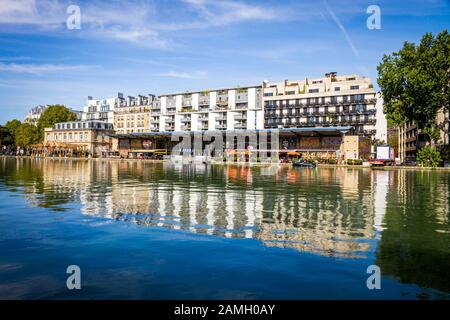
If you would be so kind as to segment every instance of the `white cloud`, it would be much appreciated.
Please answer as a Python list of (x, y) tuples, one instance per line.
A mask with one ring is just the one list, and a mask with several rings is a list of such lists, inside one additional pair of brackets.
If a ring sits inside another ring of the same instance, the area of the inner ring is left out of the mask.
[(209, 24), (219, 26), (242, 21), (255, 20), (272, 20), (276, 18), (276, 8), (267, 8), (260, 6), (252, 5), (241, 2), (225, 0), (221, 1), (195, 0), (182, 0), (186, 3), (192, 5)]
[(186, 79), (204, 78), (207, 74), (207, 72), (202, 71), (190, 72), (186, 72), (174, 71), (173, 70), (166, 72), (157, 74), (156, 76), (165, 77), (179, 78)]
[(8, 72), (13, 73), (27, 73), (36, 75), (40, 75), (49, 73), (62, 72), (73, 72), (87, 70), (91, 70), (92, 68), (96, 68), (96, 66), (80, 65), (67, 65), (45, 64), (27, 64), (5, 63), (0, 63), (0, 71)]
[(99, 39), (112, 39), (132, 43), (136, 45), (148, 47), (165, 48), (170, 45), (170, 41), (162, 39), (158, 31), (151, 24), (154, 9), (149, 3), (137, 2), (119, 2), (111, 1), (107, 2), (91, 1), (81, 5), (81, 30), (71, 31), (66, 29), (66, 20), (69, 16), (66, 11), (71, 2), (67, 0), (1, 0), (0, 9), (0, 26), (9, 27), (6, 31), (29, 33), (41, 33), (51, 31), (56, 34), (65, 34), (81, 37)]
[(161, 48), (167, 48), (176, 46), (170, 39), (174, 31), (216, 27), (247, 21), (265, 21), (284, 18), (288, 16), (289, 12), (288, 8), (274, 7), (266, 7), (233, 0), (179, 0), (184, 6), (172, 4), (179, 11), (173, 13), (169, 11), (164, 11), (164, 5), (156, 2), (138, 1), (102, 1), (94, 0), (80, 3), (81, 13), (81, 30), (72, 31), (66, 30), (66, 20), (68, 16), (66, 10), (69, 5), (74, 3), (68, 0), (0, 0), (0, 26), (7, 31), (29, 33), (39, 33), (46, 32), (59, 33), (71, 36), (99, 39), (112, 39), (131, 43), (138, 46)]

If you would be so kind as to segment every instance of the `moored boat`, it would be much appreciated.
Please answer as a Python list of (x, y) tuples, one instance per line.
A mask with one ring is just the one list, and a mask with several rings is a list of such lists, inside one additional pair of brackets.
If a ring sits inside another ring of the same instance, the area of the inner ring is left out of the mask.
[(315, 163), (311, 163), (303, 160), (295, 160), (293, 161), (292, 162), (293, 166), (298, 167), (316, 168), (316, 164)]

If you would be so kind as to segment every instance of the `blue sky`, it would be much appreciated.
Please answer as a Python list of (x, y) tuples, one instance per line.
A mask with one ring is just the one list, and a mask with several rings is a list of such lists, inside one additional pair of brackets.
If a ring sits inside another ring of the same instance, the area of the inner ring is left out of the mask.
[[(425, 32), (437, 33), (450, 26), (450, 2), (442, 0), (376, 1), (345, 0), (341, 1), (211, 0), (108, 1), (24, 0), (0, 0), (0, 124), (12, 118), (22, 119), (30, 108), (39, 104), (64, 104), (80, 110), (89, 95), (99, 98), (113, 97), (119, 92), (129, 95), (152, 93), (156, 94), (229, 86), (260, 84), (262, 80), (277, 81), (319, 77), (330, 71), (336, 71), (340, 74), (358, 74), (368, 76), (376, 83), (376, 68), (383, 54), (398, 50), (405, 41), (417, 42)], [(381, 30), (369, 30), (365, 24), (369, 15), (365, 12), (369, 5), (378, 5), (381, 10)], [(72, 4), (78, 5), (81, 11), (81, 30), (67, 30), (67, 7)]]

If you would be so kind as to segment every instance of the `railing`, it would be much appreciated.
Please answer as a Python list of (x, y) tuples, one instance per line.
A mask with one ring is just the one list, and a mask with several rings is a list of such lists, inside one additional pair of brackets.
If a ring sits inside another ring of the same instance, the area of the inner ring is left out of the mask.
[(247, 118), (247, 116), (245, 115), (236, 115), (235, 118), (235, 120), (246, 120)]

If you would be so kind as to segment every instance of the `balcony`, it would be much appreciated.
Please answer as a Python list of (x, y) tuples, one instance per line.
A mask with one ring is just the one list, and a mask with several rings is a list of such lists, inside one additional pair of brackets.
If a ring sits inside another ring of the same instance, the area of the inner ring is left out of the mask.
[(167, 108), (167, 112), (168, 114), (172, 114), (176, 113), (176, 108), (174, 107), (170, 108)]
[(192, 106), (185, 106), (181, 108), (180, 113), (189, 113), (193, 111), (193, 110)]
[(217, 106), (228, 106), (228, 100), (217, 100), (216, 103)]
[(165, 119), (165, 122), (166, 124), (170, 124), (175, 122), (173, 118), (168, 118), (170, 119)]
[(218, 110), (220, 111), (221, 110), (226, 110), (228, 109), (228, 105), (226, 104), (224, 105), (215, 105), (217, 106), (213, 109)]
[(199, 98), (199, 106), (208, 106), (210, 105), (210, 101), (209, 98)]
[(182, 118), (181, 121), (183, 123), (190, 123), (191, 122), (191, 118), (189, 117), (185, 118)]
[(247, 119), (247, 115), (245, 114), (239, 114), (235, 115), (234, 119), (237, 120), (245, 120)]
[(234, 126), (235, 129), (245, 129), (247, 128), (247, 124), (245, 123), (235, 123)]
[(216, 124), (215, 128), (217, 129), (215, 130), (226, 130), (227, 126), (226, 124)]
[(201, 129), (202, 130), (208, 130), (208, 124), (202, 124)]
[(188, 131), (192, 130), (191, 129), (191, 125), (182, 125), (181, 128), (181, 130)]
[(218, 116), (214, 119), (221, 121), (226, 121), (227, 120), (227, 116), (225, 115), (220, 115)]
[(165, 128), (166, 131), (173, 131), (174, 129), (174, 125), (166, 125)]
[(364, 102), (370, 104), (376, 104), (377, 100), (376, 98), (372, 98), (370, 99), (364, 99)]
[(248, 103), (246, 102), (236, 102), (235, 110), (236, 109), (247, 109), (248, 107)]
[(152, 124), (159, 124), (160, 120), (159, 122), (159, 119), (153, 119), (149, 122)]
[(208, 112), (210, 109), (209, 105), (204, 105), (206, 106), (199, 106), (199, 111), (202, 112)]

